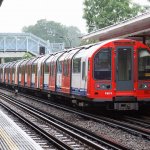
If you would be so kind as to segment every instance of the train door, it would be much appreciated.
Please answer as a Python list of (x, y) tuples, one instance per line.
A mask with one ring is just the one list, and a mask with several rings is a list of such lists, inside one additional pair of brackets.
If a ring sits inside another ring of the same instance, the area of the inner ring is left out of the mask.
[(116, 51), (117, 52), (116, 55), (116, 87), (117, 91), (132, 91), (133, 89), (133, 48), (131, 47), (118, 47)]
[(81, 95), (84, 96), (86, 95), (86, 71), (87, 73), (86, 68), (86, 60), (84, 57), (81, 61), (81, 78), (80, 87)]

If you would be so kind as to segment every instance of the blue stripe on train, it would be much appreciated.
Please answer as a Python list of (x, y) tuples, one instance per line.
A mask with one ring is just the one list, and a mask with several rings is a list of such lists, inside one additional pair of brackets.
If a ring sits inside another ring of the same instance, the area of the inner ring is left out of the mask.
[(48, 90), (48, 84), (44, 84), (44, 89), (47, 90)]
[(56, 86), (56, 90), (57, 92), (61, 92), (61, 90), (62, 90), (60, 86)]
[[(71, 94), (83, 96), (86, 96), (87, 94), (87, 93), (86, 89), (80, 88), (81, 89), (75, 88), (71, 88)], [(57, 92), (61, 92), (61, 90), (62, 90), (60, 86), (56, 86), (56, 90)], [(48, 85), (45, 84), (44, 87), (44, 89), (48, 90), (46, 89), (48, 89)]]
[(83, 96), (86, 96), (87, 94), (87, 93), (86, 89), (80, 88), (73, 88), (72, 86), (71, 90), (71, 94)]
[(31, 81), (31, 87), (35, 87), (35, 83), (32, 83)]

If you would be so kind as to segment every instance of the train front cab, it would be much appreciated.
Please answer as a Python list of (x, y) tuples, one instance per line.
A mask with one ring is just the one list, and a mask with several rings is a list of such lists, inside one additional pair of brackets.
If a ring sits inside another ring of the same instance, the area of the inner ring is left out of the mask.
[[(131, 40), (118, 40), (116, 41), (106, 43), (97, 50), (89, 61), (90, 64), (92, 64), (88, 73), (91, 78), (88, 83), (88, 95), (92, 97), (94, 102), (104, 102), (109, 109), (124, 110), (139, 110), (139, 104), (146, 103), (150, 103), (150, 51), (148, 47), (141, 43)], [(90, 88), (92, 84), (94, 89)]]

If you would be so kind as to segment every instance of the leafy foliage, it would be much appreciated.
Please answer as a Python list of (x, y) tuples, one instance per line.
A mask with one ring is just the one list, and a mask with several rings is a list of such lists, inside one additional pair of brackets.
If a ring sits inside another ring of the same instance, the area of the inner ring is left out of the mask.
[(132, 0), (84, 0), (84, 13), (83, 18), (87, 20), (86, 21), (88, 29), (89, 32), (95, 29), (98, 29), (103, 28), (107, 26), (112, 25), (135, 16), (139, 13), (141, 13), (150, 7), (145, 6), (141, 6), (132, 2)]
[(16, 61), (21, 59), (23, 58), (19, 57), (21, 58), (17, 57), (12, 58), (14, 57), (9, 57), (5, 58), (5, 63), (10, 62)]
[(18, 57), (12, 58), (14, 57), (9, 57), (5, 58), (5, 62), (11, 62), (23, 59), (27, 59), (33, 57), (33, 55), (27, 52), (26, 52), (23, 57)]
[(57, 23), (53, 21), (48, 21), (45, 19), (44, 19), (37, 21), (38, 22), (34, 25), (33, 25), (26, 27), (22, 28), (23, 32), (26, 32), (31, 33), (41, 38), (50, 42), (51, 43), (60, 43), (64, 42), (67, 48), (68, 47), (74, 47), (79, 45), (80, 44), (80, 40), (79, 37), (81, 36), (81, 32), (80, 31), (77, 27), (72, 27), (74, 26), (67, 27), (58, 23)]
[(30, 54), (31, 53), (26, 52), (23, 57), (23, 59), (33, 58), (32, 57), (34, 56)]

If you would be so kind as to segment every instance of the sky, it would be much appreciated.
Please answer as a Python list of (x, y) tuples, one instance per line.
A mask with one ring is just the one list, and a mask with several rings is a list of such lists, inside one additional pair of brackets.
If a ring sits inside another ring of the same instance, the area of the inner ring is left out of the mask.
[[(82, 33), (87, 33), (86, 22), (82, 17), (83, 15), (83, 1), (85, 0), (4, 0), (1, 7), (0, 8), (0, 32), (11, 32), (15, 33), (18, 32), (22, 32), (22, 27), (36, 24), (37, 20), (44, 19), (48, 20), (49, 21), (54, 21), (62, 24), (68, 26), (75, 26), (79, 28)], [(133, 0), (135, 1), (142, 4), (146, 4), (146, 0)]]

